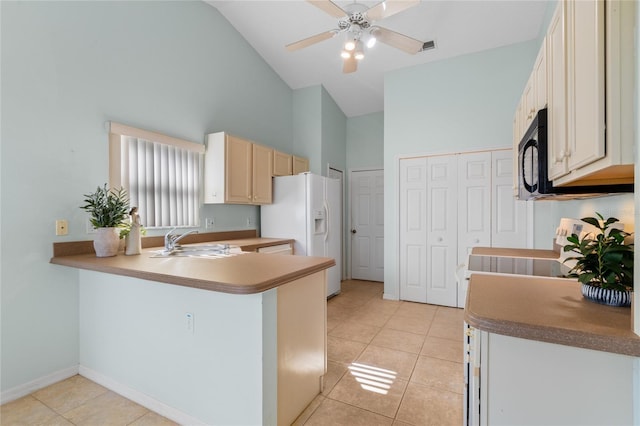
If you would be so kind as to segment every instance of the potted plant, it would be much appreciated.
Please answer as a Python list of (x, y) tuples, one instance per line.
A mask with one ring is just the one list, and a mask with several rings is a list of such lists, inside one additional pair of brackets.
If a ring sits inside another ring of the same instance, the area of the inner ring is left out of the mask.
[(129, 208), (129, 201), (125, 190), (121, 188), (117, 190), (113, 189), (108, 189), (106, 184), (102, 187), (97, 187), (96, 191), (89, 194), (85, 194), (84, 205), (80, 207), (91, 214), (90, 222), (97, 231), (97, 235), (94, 239), (94, 248), (97, 257), (107, 257), (116, 255), (120, 244), (120, 229), (127, 223)]
[(617, 218), (611, 217), (605, 220), (601, 214), (596, 213), (597, 217), (587, 217), (580, 220), (597, 228), (599, 232), (586, 234), (581, 240), (575, 233), (566, 238), (570, 243), (564, 246), (564, 252), (573, 252), (578, 255), (566, 259), (565, 262), (571, 260), (576, 262), (567, 276), (577, 278), (582, 285), (582, 293), (585, 298), (595, 302), (615, 306), (630, 306), (633, 286), (634, 248), (632, 243), (628, 244), (624, 241), (630, 234), (613, 225), (618, 222)]

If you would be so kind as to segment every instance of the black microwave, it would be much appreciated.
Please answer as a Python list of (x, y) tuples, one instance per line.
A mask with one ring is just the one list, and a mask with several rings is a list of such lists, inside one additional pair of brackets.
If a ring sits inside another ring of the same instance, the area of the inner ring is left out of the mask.
[(633, 192), (634, 188), (633, 184), (556, 187), (548, 178), (547, 128), (547, 108), (538, 111), (538, 112), (518, 146), (518, 199), (522, 200), (539, 199), (568, 199), (585, 198), (614, 193)]

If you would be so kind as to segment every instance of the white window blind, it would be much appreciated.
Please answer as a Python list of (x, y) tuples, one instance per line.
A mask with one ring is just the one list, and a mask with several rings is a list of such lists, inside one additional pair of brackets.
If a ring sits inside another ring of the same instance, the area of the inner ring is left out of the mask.
[[(119, 158), (118, 165), (111, 168), (112, 186), (121, 186), (127, 190), (131, 207), (136, 206), (144, 227), (172, 227), (179, 226), (190, 227), (199, 226), (200, 188), (202, 165), (202, 153), (204, 146), (187, 142), (176, 144), (170, 140), (156, 141), (163, 138), (150, 132), (131, 136), (135, 131), (122, 129), (121, 134), (114, 133), (114, 123), (112, 123), (111, 148), (112, 162), (115, 153)], [(119, 185), (113, 185), (114, 180), (119, 181)], [(119, 174), (118, 179), (113, 179), (115, 174)], [(114, 152), (119, 147), (119, 153)]]

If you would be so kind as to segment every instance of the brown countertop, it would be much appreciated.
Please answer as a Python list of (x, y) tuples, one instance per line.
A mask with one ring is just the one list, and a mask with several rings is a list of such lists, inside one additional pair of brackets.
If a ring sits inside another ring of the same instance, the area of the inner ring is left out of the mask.
[(587, 301), (582, 296), (579, 282), (569, 280), (558, 280), (525, 276), (519, 277), (483, 274), (471, 274), (465, 310), (465, 322), (478, 329), (497, 334), (608, 352), (640, 357), (640, 337), (632, 331), (631, 309), (606, 306)]
[(553, 250), (541, 249), (508, 248), (492, 247), (474, 247), (470, 253), (474, 255), (508, 257), (519, 257), (545, 259), (559, 259), (559, 253)]
[[(259, 248), (289, 243), (293, 245), (295, 239), (271, 238), (261, 238), (257, 236), (256, 230), (242, 230), (240, 231), (206, 232), (187, 235), (180, 242), (180, 244), (213, 243), (228, 243), (232, 245), (240, 247), (242, 251), (255, 251)], [(53, 257), (58, 257), (83, 254), (94, 254), (93, 240), (80, 241), (58, 242), (53, 243)], [(164, 236), (150, 236), (142, 238), (142, 248), (162, 247), (164, 244)]]
[(140, 255), (128, 256), (121, 254), (113, 257), (99, 258), (92, 254), (87, 254), (53, 257), (50, 262), (54, 264), (126, 276), (201, 289), (236, 294), (249, 294), (262, 292), (313, 273), (321, 271), (335, 265), (335, 260), (331, 258), (288, 255), (261, 254), (248, 252), (224, 258), (166, 257), (150, 257), (156, 249), (144, 249)]

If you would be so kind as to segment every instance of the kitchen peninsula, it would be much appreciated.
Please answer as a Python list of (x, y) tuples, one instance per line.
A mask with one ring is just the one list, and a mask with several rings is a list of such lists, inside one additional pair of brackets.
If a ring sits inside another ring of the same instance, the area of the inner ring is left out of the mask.
[(147, 248), (140, 255), (99, 258), (89, 253), (52, 257), (51, 263), (79, 269), (80, 367), (81, 374), (149, 408), (181, 423), (198, 424), (290, 424), (319, 392), (326, 367), (326, 269), (336, 264), (331, 258), (244, 253), (222, 258), (153, 257), (154, 248)]
[(638, 383), (634, 383), (634, 369), (640, 368), (640, 337), (632, 331), (630, 309), (604, 306), (583, 299), (577, 280), (482, 274), (471, 275), (464, 321), (472, 328), (468, 329), (471, 368), (469, 375), (471, 402), (468, 412), (482, 424), (553, 424), (574, 425), (597, 424), (620, 425), (634, 424), (634, 408), (639, 396)]

